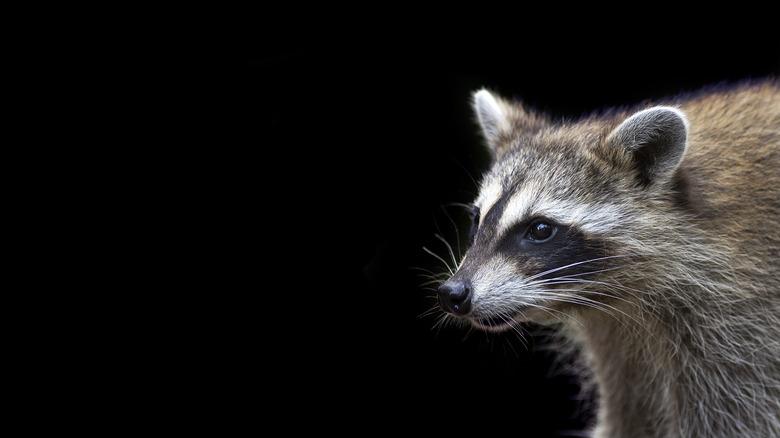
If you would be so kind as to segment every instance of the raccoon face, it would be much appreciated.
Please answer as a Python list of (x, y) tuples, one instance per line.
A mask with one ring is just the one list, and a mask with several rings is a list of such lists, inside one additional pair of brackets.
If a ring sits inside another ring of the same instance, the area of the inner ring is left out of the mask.
[(494, 158), (493, 166), (483, 179), (479, 195), (472, 205), (471, 244), (456, 273), (438, 289), (440, 305), (446, 312), (468, 320), (479, 328), (497, 331), (509, 329), (514, 321), (527, 320), (543, 322), (608, 305), (610, 299), (619, 298), (620, 288), (610, 287), (609, 275), (622, 269), (631, 269), (622, 261), (628, 229), (637, 226), (637, 218), (652, 205), (654, 196), (669, 190), (676, 170), (685, 152), (687, 140), (687, 120), (679, 110), (667, 107), (655, 107), (635, 114), (620, 122), (592, 122), (555, 126), (523, 109), (520, 105), (502, 100), (483, 90), (474, 95), (474, 106), (487, 144)]

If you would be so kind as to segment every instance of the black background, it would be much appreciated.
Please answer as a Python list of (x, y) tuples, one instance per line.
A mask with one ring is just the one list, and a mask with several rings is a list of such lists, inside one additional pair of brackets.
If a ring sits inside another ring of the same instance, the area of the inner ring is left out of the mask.
[(604, 45), (569, 43), (491, 51), (441, 46), (356, 46), (305, 44), (291, 47), (251, 46), (242, 55), (233, 83), (231, 113), (234, 130), (224, 173), (242, 215), (256, 219), (244, 248), (253, 256), (243, 265), (255, 273), (260, 292), (248, 287), (235, 303), (236, 320), (227, 323), (234, 336), (221, 347), (241, 377), (226, 377), (237, 386), (247, 385), (273, 400), (273, 406), (307, 411), (304, 423), (379, 431), (387, 427), (482, 427), (488, 424), (511, 426), (523, 436), (572, 436), (592, 418), (589, 408), (578, 409), (576, 379), (552, 372), (554, 355), (544, 350), (544, 334), (529, 326), (526, 345), (512, 333), (489, 336), (456, 328), (432, 329), (436, 317), (419, 316), (436, 304), (415, 267), (441, 272), (441, 264), (422, 250), (423, 245), (446, 258), (446, 249), (433, 235), (438, 232), (455, 244), (453, 221), (464, 234), (466, 217), (452, 202), (468, 203), (475, 197), (480, 174), (490, 166), (470, 108), (470, 93), (484, 86), (557, 117), (573, 118), (604, 107), (639, 103), (721, 82), (765, 77), (780, 72), (780, 55), (764, 38), (715, 44), (704, 38), (676, 48), (649, 43), (627, 49)]

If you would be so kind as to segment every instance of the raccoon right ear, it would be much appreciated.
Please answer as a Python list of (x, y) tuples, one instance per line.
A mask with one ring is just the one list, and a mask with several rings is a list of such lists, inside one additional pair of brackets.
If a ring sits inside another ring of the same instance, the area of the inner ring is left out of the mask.
[(636, 113), (626, 119), (607, 137), (607, 143), (615, 147), (623, 148), (630, 153), (639, 174), (640, 182), (644, 185), (669, 179), (680, 164), (687, 148), (688, 122), (684, 113), (677, 108), (664, 106), (657, 106)]
[(510, 131), (511, 127), (509, 117), (511, 108), (508, 104), (499, 98), (497, 98), (486, 89), (481, 89), (473, 94), (473, 106), (483, 134), (491, 151), (495, 153), (499, 143), (499, 138)]

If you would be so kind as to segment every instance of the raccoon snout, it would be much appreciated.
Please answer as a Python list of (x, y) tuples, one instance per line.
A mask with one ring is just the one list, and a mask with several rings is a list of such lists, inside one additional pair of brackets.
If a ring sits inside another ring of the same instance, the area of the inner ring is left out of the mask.
[(463, 280), (454, 280), (450, 279), (438, 288), (439, 303), (442, 309), (447, 312), (456, 315), (465, 315), (469, 313), (471, 309), (472, 293), (472, 288), (470, 282)]

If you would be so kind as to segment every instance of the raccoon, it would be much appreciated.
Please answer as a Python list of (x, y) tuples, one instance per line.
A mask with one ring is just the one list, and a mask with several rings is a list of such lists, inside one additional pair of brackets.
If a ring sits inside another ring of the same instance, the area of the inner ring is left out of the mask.
[(615, 109), (572, 122), (555, 121), (514, 101), (503, 99), (484, 89), (473, 94), (473, 107), (494, 164), (482, 179), (479, 194), (471, 207), (472, 221), (469, 247), (453, 275), (438, 287), (439, 306), (451, 317), (488, 331), (503, 332), (527, 321), (556, 326), (563, 337), (577, 346), (597, 388), (599, 407), (593, 437), (780, 437), (780, 82), (773, 79), (706, 91), (630, 111)]

